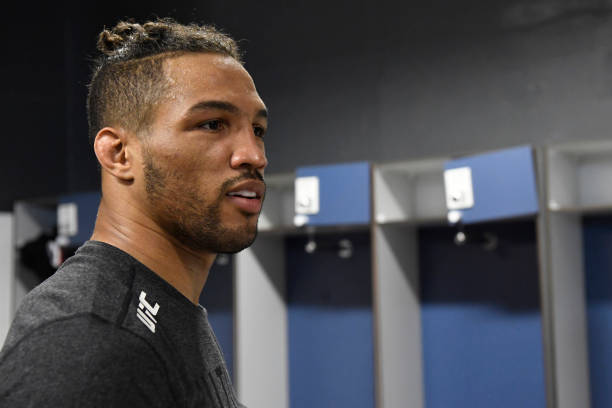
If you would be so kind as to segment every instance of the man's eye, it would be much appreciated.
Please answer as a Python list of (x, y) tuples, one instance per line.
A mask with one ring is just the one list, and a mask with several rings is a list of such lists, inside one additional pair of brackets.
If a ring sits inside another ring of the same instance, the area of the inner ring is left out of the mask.
[(206, 130), (217, 131), (222, 129), (224, 124), (221, 120), (209, 120), (199, 125), (199, 127)]
[(258, 137), (263, 138), (266, 132), (266, 129), (262, 127), (258, 126), (254, 126), (254, 133), (256, 137)]

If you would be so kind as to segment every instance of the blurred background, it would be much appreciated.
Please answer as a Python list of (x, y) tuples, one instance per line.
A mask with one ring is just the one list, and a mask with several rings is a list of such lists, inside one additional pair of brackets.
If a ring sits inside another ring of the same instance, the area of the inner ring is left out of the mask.
[(606, 1), (586, 0), (369, 2), (357, 1), (246, 2), (198, 1), (159, 2), (138, 0), (127, 2), (41, 2), (32, 7), (29, 3), (12, 2), (2, 29), (5, 39), (3, 102), (5, 141), (9, 143), (2, 151), (0, 208), (10, 211), (14, 199), (97, 188), (96, 166), (86, 138), (85, 96), (89, 75), (89, 59), (95, 55), (96, 34), (126, 16), (140, 20), (157, 16), (172, 16), (179, 20), (213, 23), (239, 39), (246, 54), (246, 64), (271, 112), (271, 126), (268, 145), (271, 172), (290, 170), (300, 165), (359, 160), (391, 160), (477, 151), (526, 143), (608, 137), (612, 84), (611, 4)]
[[(246, 66), (271, 114), (266, 144), (269, 161), (269, 194), (257, 246), (234, 257), (220, 257), (201, 302), (209, 308), (242, 401), (251, 407), (612, 407), (612, 278), (612, 0), (323, 1), (137, 1), (12, 3), (4, 10), (1, 114), (4, 148), (0, 149), (1, 269), (0, 342), (22, 296), (55, 269), (48, 243), (53, 242), (67, 254), (85, 240), (95, 214), (99, 177), (94, 155), (88, 143), (85, 98), (97, 33), (124, 18), (173, 17), (181, 22), (211, 23), (236, 38), (245, 52)], [(471, 166), (475, 207), (449, 226), (443, 171)], [(321, 215), (294, 221), (295, 177), (318, 177), (321, 187)], [(77, 203), (79, 233), (60, 243), (59, 206)], [(528, 149), (518, 165), (513, 156), (517, 145)], [(350, 186), (343, 196), (330, 192), (340, 185)], [(348, 206), (359, 214), (345, 220)], [(267, 310), (267, 323), (254, 310)], [(480, 175), (496, 175), (482, 184)]]

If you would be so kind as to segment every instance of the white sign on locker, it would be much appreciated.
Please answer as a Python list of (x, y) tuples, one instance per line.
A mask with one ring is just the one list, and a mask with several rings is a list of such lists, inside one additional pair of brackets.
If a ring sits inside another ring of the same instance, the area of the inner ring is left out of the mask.
[(307, 177), (299, 177), (295, 179), (295, 214), (308, 215), (316, 214), (320, 211), (319, 204), (320, 206), (319, 197), (319, 178), (315, 176), (311, 176)]
[(460, 168), (449, 169), (444, 171), (444, 180), (446, 196), (446, 202), (448, 210), (460, 210), (470, 208), (474, 206), (474, 198), (471, 167), (462, 167)]

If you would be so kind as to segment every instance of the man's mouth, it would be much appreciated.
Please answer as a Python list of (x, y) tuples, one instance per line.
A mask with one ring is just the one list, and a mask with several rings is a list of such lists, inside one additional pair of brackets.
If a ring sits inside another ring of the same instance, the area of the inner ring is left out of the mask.
[(225, 194), (233, 204), (243, 211), (252, 214), (257, 214), (261, 211), (262, 199), (265, 193), (265, 184), (258, 180), (248, 180), (237, 185)]
[(249, 198), (249, 199), (253, 198), (257, 198), (257, 193), (253, 191), (245, 190), (240, 190), (242, 191), (232, 192), (231, 192), (226, 195), (231, 196), (236, 196), (245, 198)]

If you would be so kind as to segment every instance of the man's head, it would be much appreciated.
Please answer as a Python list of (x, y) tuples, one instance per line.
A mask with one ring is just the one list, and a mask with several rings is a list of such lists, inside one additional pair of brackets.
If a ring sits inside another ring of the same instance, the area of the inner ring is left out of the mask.
[(241, 64), (235, 41), (210, 27), (190, 25), (185, 26), (165, 19), (141, 25), (122, 22), (112, 29), (101, 32), (98, 47), (104, 54), (94, 70), (88, 101), (90, 131), (95, 151), (102, 168), (104, 197), (112, 199), (115, 210), (141, 219), (135, 222), (152, 223), (154, 229), (194, 251), (236, 252), (249, 245), (255, 237), (257, 222), (265, 190), (263, 171), (267, 163), (262, 139), (267, 126), (267, 111), (256, 90), (251, 78)]
[(239, 49), (234, 40), (209, 26), (185, 25), (179, 24), (169, 19), (163, 19), (141, 25), (122, 21), (112, 28), (103, 30), (99, 35), (97, 46), (102, 55), (95, 62), (87, 100), (87, 108), (90, 139), (92, 143), (98, 131), (109, 124), (119, 125), (128, 130), (137, 132), (147, 126), (157, 102), (166, 95), (169, 82), (163, 70), (163, 62), (168, 58), (192, 52), (213, 53), (230, 57), (241, 63)]

